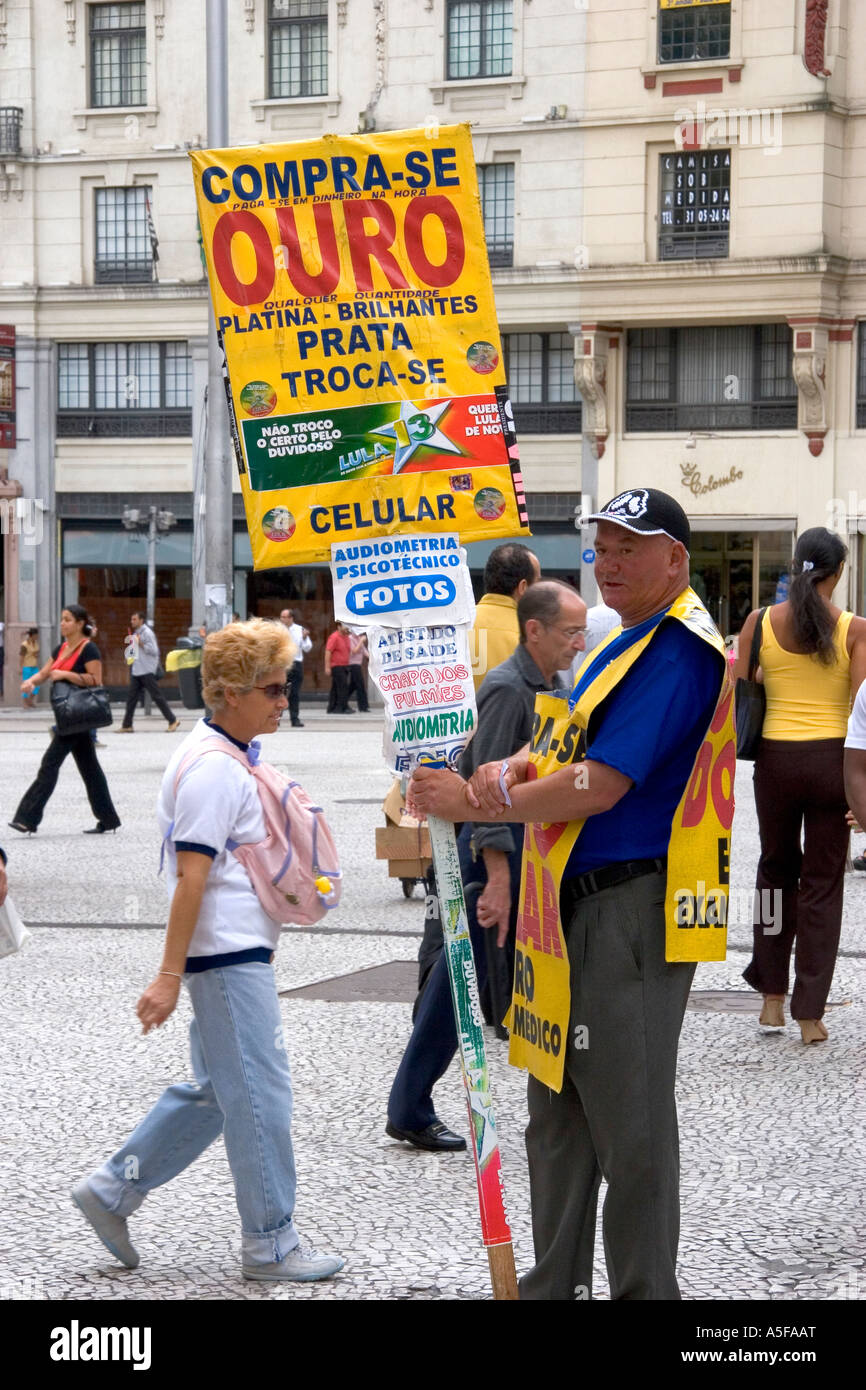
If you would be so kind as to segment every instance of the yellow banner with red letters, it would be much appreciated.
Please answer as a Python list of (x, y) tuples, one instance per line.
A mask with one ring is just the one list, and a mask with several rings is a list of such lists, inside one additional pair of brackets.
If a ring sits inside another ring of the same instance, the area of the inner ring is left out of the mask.
[(191, 152), (199, 219), (219, 337), (225, 357), (231, 425), (255, 568), (329, 560), (332, 542), (370, 540), (403, 532), (457, 532), (464, 541), (530, 534), (487, 255), (477, 177), (468, 125), (426, 129), (322, 138), (287, 144)]
[[(716, 706), (671, 825), (665, 905), (666, 958), (670, 963), (725, 959), (730, 840), (734, 808), (735, 734), (733, 715), (733, 689), (722, 638), (696, 593), (689, 588), (669, 608), (665, 617), (677, 619), (719, 653), (720, 690)], [(562, 1086), (570, 1013), (570, 970), (560, 907), (562, 875), (585, 821), (527, 825), (525, 832), (512, 1004), (507, 1021), (510, 1031), (509, 1063), (527, 1069), (540, 1081), (558, 1092)], [(529, 778), (544, 777), (568, 764), (579, 764), (586, 755), (586, 733), (592, 713), (624, 677), (651, 642), (660, 625), (611, 660), (604, 653), (623, 630), (617, 627), (580, 668), (582, 681), (593, 666), (599, 671), (570, 712), (568, 701), (546, 694), (537, 696), (530, 749)]]

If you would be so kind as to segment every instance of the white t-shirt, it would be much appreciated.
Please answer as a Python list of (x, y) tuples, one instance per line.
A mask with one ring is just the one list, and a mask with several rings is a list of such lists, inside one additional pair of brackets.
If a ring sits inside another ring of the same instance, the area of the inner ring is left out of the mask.
[(288, 626), (288, 632), (295, 646), (295, 654), (293, 660), (302, 664), (304, 654), (309, 652), (312, 647), (312, 639), (308, 636), (304, 637), (304, 631), (301, 625), (296, 622)]
[(857, 749), (866, 749), (866, 681), (864, 681), (859, 688), (849, 719), (845, 747)]
[(203, 845), (216, 851), (205, 886), (199, 918), (188, 950), (188, 956), (209, 956), (264, 946), (273, 951), (279, 942), (281, 927), (266, 914), (242, 865), (225, 846), (228, 838), (240, 843), (261, 842), (267, 833), (255, 780), (235, 758), (215, 752), (205, 753), (184, 771), (175, 799), (175, 782), (179, 766), (201, 740), (222, 736), (201, 719), (172, 755), (164, 774), (157, 806), (158, 821), (165, 844), (166, 879), (170, 902), (176, 887), (176, 846)]

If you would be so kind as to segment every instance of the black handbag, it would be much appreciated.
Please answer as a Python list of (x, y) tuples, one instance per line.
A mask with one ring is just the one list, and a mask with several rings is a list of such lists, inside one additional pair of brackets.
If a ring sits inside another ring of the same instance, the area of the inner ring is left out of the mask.
[(759, 613), (752, 638), (747, 677), (737, 679), (735, 687), (736, 741), (736, 758), (742, 760), (754, 760), (761, 742), (763, 725), (766, 709), (766, 694), (763, 684), (754, 680), (753, 675), (759, 664), (763, 619), (767, 609), (763, 608)]
[(113, 721), (110, 707), (109, 694), (105, 687), (83, 687), (74, 685), (67, 681), (56, 681), (52, 684), (51, 699), (58, 734), (64, 737), (111, 725)]

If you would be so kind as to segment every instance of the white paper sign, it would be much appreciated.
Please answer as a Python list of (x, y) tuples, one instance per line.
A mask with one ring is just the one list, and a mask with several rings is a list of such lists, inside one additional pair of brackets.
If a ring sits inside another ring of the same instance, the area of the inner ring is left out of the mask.
[(400, 630), (372, 626), (367, 628), (371, 675), (381, 693), (385, 708), (384, 755), (387, 767), (403, 775), (420, 763), (434, 763), (454, 767), (476, 729), (476, 706), (469, 647), (469, 629), (466, 625), (443, 624), (435, 626), (418, 626)]
[(455, 533), (398, 535), (367, 541), (338, 542), (331, 545), (331, 565), (336, 619), (363, 630), (373, 625), (396, 628), (447, 623), (473, 623), (475, 606), (466, 556)]

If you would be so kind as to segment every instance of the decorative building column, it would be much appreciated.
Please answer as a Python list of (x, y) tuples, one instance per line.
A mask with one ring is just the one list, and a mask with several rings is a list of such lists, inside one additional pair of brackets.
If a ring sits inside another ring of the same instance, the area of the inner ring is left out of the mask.
[(804, 321), (798, 318), (789, 320), (793, 337), (793, 374), (798, 390), (798, 428), (807, 436), (809, 451), (815, 458), (821, 455), (829, 425), (827, 406), (826, 371), (829, 329), (826, 323)]
[(582, 398), (582, 435), (589, 439), (594, 457), (599, 460), (603, 457), (610, 428), (608, 380), (608, 355), (611, 348), (618, 345), (622, 327), (599, 324), (583, 324), (575, 334), (574, 361), (575, 382)]

